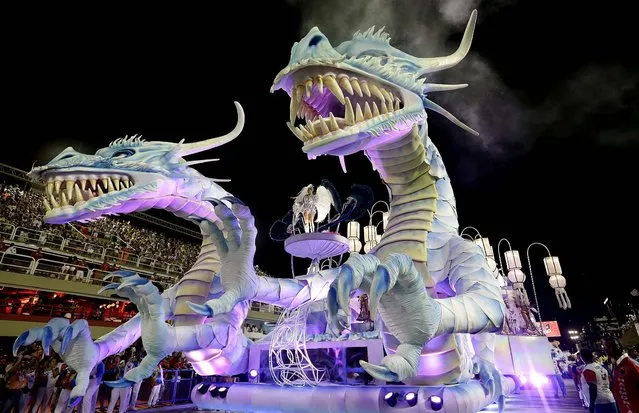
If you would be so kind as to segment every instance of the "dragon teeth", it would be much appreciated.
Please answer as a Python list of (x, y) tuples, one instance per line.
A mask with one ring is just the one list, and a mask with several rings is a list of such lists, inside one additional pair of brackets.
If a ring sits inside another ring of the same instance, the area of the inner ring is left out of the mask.
[[(329, 72), (321, 75), (312, 75), (302, 78), (298, 84), (294, 84), (290, 92), (291, 97), (290, 108), (290, 121), (287, 125), (297, 138), (305, 142), (314, 141), (317, 137), (340, 131), (343, 128), (353, 126), (358, 123), (367, 121), (376, 117), (391, 118), (391, 113), (401, 110), (401, 100), (394, 95), (391, 89), (378, 84), (372, 79), (362, 80), (344, 73), (333, 73)], [(378, 135), (387, 130), (397, 129), (399, 125), (404, 125), (404, 121), (393, 124), (390, 119), (379, 126)], [(333, 97), (344, 106), (344, 114), (342, 119), (334, 115), (336, 102)], [(305, 121), (304, 125), (294, 126), (298, 117)], [(125, 183), (117, 184), (113, 185), (116, 190), (125, 187)], [(331, 95), (324, 95), (324, 85), (329, 91)], [(107, 192), (112, 190), (109, 186)]]
[(330, 126), (333, 131), (337, 131), (340, 129), (338, 124), (332, 112), (328, 115), (330, 116)]
[(345, 98), (342, 91), (335, 78), (336, 77), (330, 76), (326, 76), (324, 79), (325, 83), (327, 87), (336, 98), (343, 104), (345, 103)]
[(370, 106), (368, 102), (365, 102), (364, 112), (364, 116), (367, 120), (372, 118), (373, 116)]
[(313, 86), (313, 81), (310, 79), (308, 79), (305, 84), (306, 97), (309, 98), (310, 98)]
[(364, 120), (363, 112), (359, 103), (356, 104), (355, 113), (355, 118), (356, 122), (360, 122)]
[(354, 91), (350, 81), (349, 80), (348, 76), (344, 75), (340, 75), (339, 78), (339, 85), (351, 95), (353, 95)]
[(353, 109), (352, 104), (349, 98), (346, 98), (345, 111), (345, 121), (347, 125), (353, 125), (355, 122), (355, 115)]
[(360, 86), (363, 92), (367, 97), (371, 97), (371, 92), (366, 81), (360, 81)]
[(373, 104), (373, 117), (380, 116), (380, 112), (378, 107), (376, 103), (374, 101)]
[(324, 118), (320, 115), (319, 117), (319, 121), (322, 133), (323, 134), (327, 134), (331, 132), (325, 122)]
[(74, 194), (73, 192), (74, 197), (73, 199), (77, 202), (85, 200), (80, 189), (80, 186), (77, 184), (75, 184), (73, 188)]
[(363, 97), (362, 89), (361, 88), (359, 83), (357, 79), (353, 78), (352, 80), (351, 78), (351, 83), (353, 87), (353, 88), (358, 95), (359, 97)]

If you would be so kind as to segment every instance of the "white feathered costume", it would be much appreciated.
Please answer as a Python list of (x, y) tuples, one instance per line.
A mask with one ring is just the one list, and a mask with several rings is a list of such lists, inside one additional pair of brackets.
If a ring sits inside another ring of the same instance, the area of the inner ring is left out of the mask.
[(317, 187), (315, 193), (313, 193), (313, 185), (309, 184), (302, 189), (294, 199), (293, 210), (293, 226), (294, 228), (300, 216), (302, 216), (305, 232), (315, 232), (315, 223), (319, 223), (325, 220), (328, 216), (332, 207), (335, 205), (331, 192), (325, 187), (321, 185)]

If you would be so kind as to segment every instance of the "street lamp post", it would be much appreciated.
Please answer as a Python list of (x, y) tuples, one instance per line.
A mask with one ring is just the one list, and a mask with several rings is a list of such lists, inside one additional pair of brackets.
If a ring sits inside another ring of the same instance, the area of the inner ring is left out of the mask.
[[(481, 248), (483, 253), (486, 258), (489, 268), (492, 274), (497, 281), (500, 287), (504, 288), (507, 284), (503, 277), (502, 266), (498, 266), (494, 256), (494, 252), (490, 242), (489, 238), (483, 237), (475, 227), (467, 226), (460, 232), (460, 236), (468, 239), (473, 242)], [(466, 233), (469, 229), (475, 231), (475, 237), (472, 237), (470, 234)]]
[[(533, 281), (533, 289), (534, 287), (534, 282), (532, 272), (532, 268), (529, 254), (530, 248), (536, 245), (544, 247), (548, 255), (548, 256), (544, 258), (544, 265), (546, 273), (549, 278), (549, 282), (551, 286), (555, 291), (556, 297), (561, 308), (566, 310), (571, 308), (571, 302), (565, 289), (566, 285), (566, 280), (562, 273), (561, 266), (559, 262), (559, 258), (551, 255), (550, 251), (547, 246), (539, 242), (533, 242), (528, 247), (526, 253), (531, 277), (531, 281)], [(535, 300), (536, 298), (536, 292), (535, 294)]]
[[(364, 241), (363, 248), (365, 253), (369, 253), (380, 241), (383, 233), (386, 229), (389, 220), (390, 208), (389, 204), (385, 201), (380, 200), (374, 203), (371, 208), (367, 211), (369, 215), (369, 223), (363, 229)], [(350, 221), (347, 226), (347, 237), (349, 241), (349, 251), (352, 253), (359, 253), (362, 248), (362, 243), (360, 240), (360, 224), (356, 221)], [(373, 218), (377, 213), (382, 213), (382, 218), (377, 224), (373, 224)], [(386, 207), (386, 211), (380, 210), (375, 211), (375, 209), (378, 204), (382, 204)], [(382, 233), (378, 234), (378, 229), (379, 225), (382, 225)]]

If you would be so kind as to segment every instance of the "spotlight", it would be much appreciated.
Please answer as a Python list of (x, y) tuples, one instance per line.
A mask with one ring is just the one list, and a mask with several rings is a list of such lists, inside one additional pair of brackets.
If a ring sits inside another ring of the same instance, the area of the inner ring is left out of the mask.
[(443, 406), (443, 401), (441, 397), (437, 395), (433, 395), (429, 397), (429, 400), (432, 411), (436, 411), (440, 410)]
[(210, 386), (209, 390), (208, 390), (211, 396), (211, 397), (215, 398), (218, 397), (219, 393), (219, 390), (216, 385), (211, 385), (213, 386)]
[(528, 383), (528, 379), (527, 377), (522, 375), (523, 376), (519, 376), (519, 379), (522, 385), (523, 383), (524, 385)]
[(416, 405), (418, 400), (417, 393), (413, 392), (409, 392), (404, 397), (409, 406), (411, 406), (411, 407)]
[(197, 388), (198, 393), (203, 394), (205, 394), (207, 391), (207, 386), (206, 388), (202, 382)]
[(220, 387), (219, 390), (219, 397), (223, 399), (226, 398), (227, 394), (228, 387)]
[(250, 369), (249, 376), (254, 379), (255, 377), (256, 379), (258, 375), (258, 371), (256, 369), (252, 369), (251, 371)]
[(397, 403), (398, 398), (398, 394), (393, 392), (387, 392), (384, 397), (384, 399), (386, 402), (390, 407), (394, 407)]

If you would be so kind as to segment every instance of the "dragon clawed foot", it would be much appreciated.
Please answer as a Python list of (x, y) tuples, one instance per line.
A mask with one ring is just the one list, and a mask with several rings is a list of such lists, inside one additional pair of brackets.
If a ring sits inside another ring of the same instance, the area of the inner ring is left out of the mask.
[(402, 254), (391, 254), (382, 263), (375, 255), (353, 255), (341, 268), (338, 276), (331, 285), (328, 295), (328, 312), (330, 327), (334, 333), (342, 331), (345, 327), (339, 320), (338, 313), (340, 309), (350, 315), (349, 301), (352, 293), (359, 290), (368, 293), (371, 316), (375, 316), (378, 310), (382, 320), (392, 334), (399, 339), (400, 344), (394, 352), (383, 359), (381, 365), (377, 366), (364, 361), (359, 361), (363, 368), (375, 378), (387, 381), (400, 381), (416, 374), (422, 349), (425, 343), (432, 338), (438, 328), (442, 313), (431, 297), (427, 295), (422, 276), (415, 267), (410, 257)]

